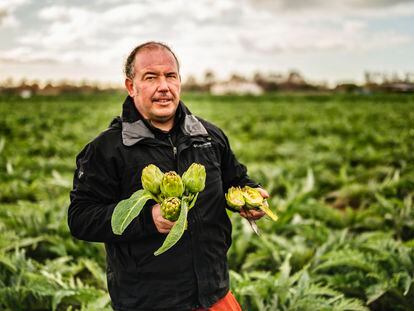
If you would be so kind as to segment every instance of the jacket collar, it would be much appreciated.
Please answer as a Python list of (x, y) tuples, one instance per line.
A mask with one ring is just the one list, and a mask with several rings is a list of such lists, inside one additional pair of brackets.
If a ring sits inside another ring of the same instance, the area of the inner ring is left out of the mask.
[[(128, 95), (123, 105), (122, 120), (122, 140), (124, 145), (131, 146), (146, 138), (154, 139), (155, 137), (153, 130), (149, 126), (147, 121), (143, 118), (134, 105), (133, 99)], [(179, 125), (185, 136), (206, 136), (208, 135), (207, 131), (200, 121), (193, 115), (191, 113), (181, 100), (177, 109)]]

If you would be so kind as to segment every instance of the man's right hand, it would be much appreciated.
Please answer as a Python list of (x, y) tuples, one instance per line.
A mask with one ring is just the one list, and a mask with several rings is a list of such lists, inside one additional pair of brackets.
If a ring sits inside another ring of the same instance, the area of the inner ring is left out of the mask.
[(155, 204), (152, 208), (152, 215), (154, 223), (158, 231), (158, 232), (166, 234), (170, 232), (171, 229), (175, 222), (172, 222), (162, 217), (161, 207), (160, 204)]

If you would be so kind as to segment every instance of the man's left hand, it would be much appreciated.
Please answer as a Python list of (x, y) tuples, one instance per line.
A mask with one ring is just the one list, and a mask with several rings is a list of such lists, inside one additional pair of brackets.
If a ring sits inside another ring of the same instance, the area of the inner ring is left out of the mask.
[[(265, 214), (265, 212), (261, 210), (254, 210), (256, 209), (248, 210), (247, 211), (243, 209), (240, 211), (240, 215), (245, 218), (253, 220), (258, 220), (264, 216)], [(264, 189), (260, 188), (256, 188), (260, 193), (263, 198), (265, 199), (269, 198), (269, 196), (268, 192)], [(267, 202), (264, 203), (267, 204)]]

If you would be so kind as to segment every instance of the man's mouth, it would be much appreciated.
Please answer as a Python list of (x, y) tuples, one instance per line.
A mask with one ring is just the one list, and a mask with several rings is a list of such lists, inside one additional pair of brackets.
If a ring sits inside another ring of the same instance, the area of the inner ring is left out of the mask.
[(153, 102), (160, 103), (160, 104), (167, 103), (171, 102), (173, 100), (169, 98), (160, 98), (158, 99), (153, 99)]

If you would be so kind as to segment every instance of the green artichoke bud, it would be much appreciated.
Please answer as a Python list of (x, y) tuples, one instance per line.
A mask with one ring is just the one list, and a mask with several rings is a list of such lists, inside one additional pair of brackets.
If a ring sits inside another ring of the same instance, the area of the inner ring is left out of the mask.
[(245, 204), (245, 198), (244, 198), (242, 190), (241, 191), (240, 187), (231, 187), (225, 195), (226, 201), (228, 205), (229, 206), (234, 208), (237, 210), (241, 210), (241, 209)]
[(142, 170), (141, 181), (144, 189), (150, 192), (155, 195), (157, 195), (161, 192), (160, 187), (163, 176), (164, 175), (158, 167), (153, 164), (151, 164), (147, 166)]
[(245, 201), (247, 209), (252, 209), (259, 208), (262, 204), (264, 199), (263, 198), (258, 190), (254, 188), (248, 187), (250, 186), (247, 186), (243, 187), (242, 191)]
[(179, 218), (181, 202), (179, 198), (175, 197), (170, 197), (165, 199), (164, 199), (161, 205), (162, 216), (166, 219), (171, 221), (175, 221)]
[(165, 173), (162, 179), (160, 187), (162, 195), (165, 197), (181, 197), (184, 191), (184, 185), (181, 178), (176, 172), (172, 171)]
[(193, 163), (182, 176), (182, 178), (185, 188), (188, 192), (193, 193), (201, 192), (205, 188), (206, 172), (205, 167), (202, 165), (197, 163)]

